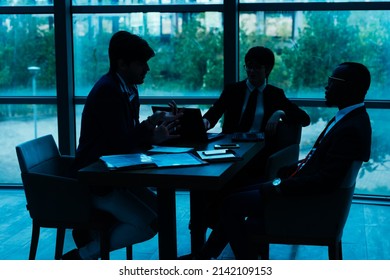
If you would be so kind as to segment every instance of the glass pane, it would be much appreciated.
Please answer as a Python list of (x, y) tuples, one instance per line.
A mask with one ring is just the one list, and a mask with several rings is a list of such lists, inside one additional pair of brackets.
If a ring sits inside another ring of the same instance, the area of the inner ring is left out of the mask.
[(257, 45), (261, 45), (271, 48), (276, 56), (275, 66), (270, 76), (270, 83), (283, 88), (289, 97), (306, 98), (323, 98), (324, 87), (328, 76), (339, 63), (346, 61), (355, 61), (363, 63), (370, 69), (372, 76), (372, 85), (366, 99), (389, 100), (388, 90), (390, 81), (390, 55), (388, 51), (390, 44), (390, 11), (325, 11), (267, 12), (256, 12), (240, 14), (240, 75), (241, 79), (246, 77), (243, 67), (245, 54), (250, 47)]
[(167, 5), (172, 4), (193, 4), (191, 5), (198, 4), (222, 4), (224, 0), (73, 0), (73, 5), (158, 5), (163, 4)]
[(223, 35), (222, 14), (216, 12), (194, 13), (139, 13), (108, 15), (74, 15), (74, 22), (75, 89), (76, 95), (83, 96), (87, 95), (95, 82), (108, 71), (109, 65), (107, 52), (109, 41), (113, 33), (118, 30), (127, 30), (144, 38), (156, 52), (156, 56), (149, 61), (150, 71), (140, 89), (140, 96), (165, 96), (169, 95), (184, 96), (218, 96), (223, 85)]
[(48, 5), (52, 6), (53, 4), (53, 0), (0, 0), (0, 6), (48, 6)]
[(57, 110), (55, 105), (20, 105), (0, 104), (0, 129), (1, 133), (0, 142), (1, 149), (0, 150), (0, 184), (5, 183), (21, 183), (20, 172), (19, 166), (15, 150), (15, 146), (21, 143), (43, 135), (52, 134), (58, 143), (57, 139), (58, 135), (57, 118)]
[(371, 159), (368, 164), (365, 164), (363, 169), (364, 173), (359, 175), (364, 175), (362, 179), (358, 182), (356, 193), (369, 194), (390, 195), (390, 188), (389, 184), (390, 180), (390, 139), (388, 119), (390, 116), (390, 111), (382, 109), (372, 109), (368, 110), (371, 120), (373, 132), (372, 136)]
[[(390, 135), (388, 132), (388, 121), (386, 121), (390, 116), (389, 110), (371, 109), (368, 112), (370, 116), (372, 125), (372, 135), (371, 158), (368, 163), (364, 163), (360, 172), (356, 187), (355, 193), (358, 194), (383, 195), (390, 195), (390, 187), (388, 183), (390, 180)], [(313, 146), (315, 141), (328, 122), (335, 114), (338, 109), (332, 108), (303, 108), (311, 117), (312, 122), (310, 126), (303, 128), (302, 133), (302, 138), (300, 148), (300, 158), (304, 158)]]
[[(283, 3), (296, 3), (303, 2), (307, 3), (307, 2), (311, 3), (318, 2), (360, 2), (375, 2), (371, 1), (351, 0), (331, 0), (333, 1), (325, 0), (240, 0), (240, 3)], [(385, 2), (388, 0), (380, 0), (376, 1), (376, 0), (374, 1), (377, 2)]]
[(0, 96), (56, 96), (56, 90), (55, 50), (54, 37), (54, 20), (52, 15), (0, 15), (0, 19), (2, 26), (0, 33), (1, 42), (0, 47), (0, 59), (1, 63), (0, 72)]

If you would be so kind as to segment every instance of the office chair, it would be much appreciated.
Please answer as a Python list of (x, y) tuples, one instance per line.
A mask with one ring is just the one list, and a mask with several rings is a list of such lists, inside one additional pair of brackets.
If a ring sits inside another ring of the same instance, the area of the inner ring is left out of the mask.
[(280, 168), (291, 165), (297, 162), (299, 158), (299, 153), (300, 145), (298, 144), (292, 144), (277, 151), (268, 157), (265, 168), (264, 174), (265, 180), (271, 180), (277, 177), (277, 173)]
[[(281, 120), (278, 124), (275, 136), (271, 137), (272, 144), (275, 152), (294, 144), (300, 144), (302, 131), (302, 126), (299, 124), (293, 124), (282, 121)], [(267, 139), (267, 134), (266, 136), (266, 141)]]
[(302, 126), (297, 124), (290, 124), (283, 122), (279, 122), (275, 136), (271, 138), (268, 142), (273, 142), (270, 144), (271, 154), (267, 157), (263, 173), (264, 180), (271, 180), (277, 177), (277, 173), (280, 168), (291, 165), (295, 163), (299, 160), (299, 155), (301, 136), (302, 130)]
[(328, 246), (328, 259), (338, 260), (342, 260), (342, 237), (343, 231), (351, 206), (357, 176), (362, 164), (362, 161), (354, 161), (351, 165), (342, 182), (336, 190), (328, 194), (293, 197), (278, 197), (265, 205), (264, 222), (260, 226), (257, 221), (249, 220), (249, 225), (253, 231), (252, 240), (259, 245), (260, 251), (260, 255), (262, 259), (269, 259), (269, 244), (308, 245)]
[[(29, 256), (30, 261), (35, 259), (36, 255), (41, 227), (46, 228), (53, 228), (57, 229), (55, 252), (55, 259), (61, 259), (63, 251), (65, 233), (65, 229), (98, 230), (100, 234), (101, 244), (101, 259), (109, 259), (109, 231), (115, 220), (109, 213), (97, 210), (92, 208), (90, 192), (88, 187), (79, 183), (72, 169), (74, 157), (61, 155), (52, 135), (47, 135), (42, 137), (22, 143), (16, 147), (16, 151), (19, 163), (27, 203), (26, 207), (29, 212), (32, 219), (32, 235)], [(127, 259), (132, 259), (132, 246), (126, 247), (126, 255)]]

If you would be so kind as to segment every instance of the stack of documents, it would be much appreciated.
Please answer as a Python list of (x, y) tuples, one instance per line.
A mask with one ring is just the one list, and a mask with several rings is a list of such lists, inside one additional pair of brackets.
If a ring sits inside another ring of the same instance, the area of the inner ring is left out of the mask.
[(150, 150), (149, 148), (148, 153), (183, 153), (190, 152), (194, 150), (194, 148), (190, 147), (182, 147), (164, 146), (160, 146), (154, 145)]
[(217, 150), (211, 150), (197, 151), (198, 156), (203, 160), (209, 162), (218, 162), (235, 161), (241, 159), (241, 157), (236, 154), (234, 150), (228, 149), (219, 149)]

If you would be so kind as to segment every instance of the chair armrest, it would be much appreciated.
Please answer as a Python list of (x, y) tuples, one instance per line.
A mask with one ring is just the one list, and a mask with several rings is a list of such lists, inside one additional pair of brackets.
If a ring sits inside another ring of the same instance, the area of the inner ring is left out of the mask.
[(31, 217), (46, 221), (82, 222), (87, 222), (91, 214), (91, 198), (89, 190), (85, 185), (79, 183), (76, 179), (51, 175), (47, 175), (35, 173), (22, 173), (22, 178), (25, 190), (28, 207)]
[(324, 238), (341, 234), (349, 213), (353, 195), (354, 187), (349, 188), (340, 188), (333, 192), (328, 194), (296, 197), (279, 197), (274, 199), (267, 204), (265, 208), (265, 226), (267, 234), (276, 235), (283, 235), (286, 233), (290, 236), (322, 236)]
[(279, 169), (285, 166), (289, 166), (297, 162), (299, 157), (299, 144), (293, 144), (278, 151), (269, 156), (266, 163), (265, 172), (265, 176), (267, 180), (271, 180), (275, 178)]
[(77, 173), (75, 168), (74, 167), (74, 157), (72, 156), (60, 156), (44, 161), (30, 169), (28, 173), (46, 174), (56, 176), (72, 178), (76, 179), (77, 177)]
[(343, 229), (349, 214), (355, 188), (356, 178), (362, 163), (361, 161), (353, 161), (349, 169), (345, 174), (344, 178), (339, 186), (333, 192), (322, 194), (317, 194), (302, 196), (277, 196), (272, 198), (264, 207), (264, 224), (260, 225), (254, 223), (254, 226), (260, 226), (260, 230), (264, 226), (265, 234), (269, 236), (286, 238), (303, 237), (309, 238), (313, 237), (326, 239), (331, 238), (341, 238)]

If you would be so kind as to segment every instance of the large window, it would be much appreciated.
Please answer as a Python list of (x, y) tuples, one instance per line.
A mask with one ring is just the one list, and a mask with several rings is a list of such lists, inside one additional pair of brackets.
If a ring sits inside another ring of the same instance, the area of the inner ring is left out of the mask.
[(0, 66), (0, 96), (56, 96), (56, 79), (54, 37), (54, 30), (53, 15), (46, 15), (32, 14), (30, 15), (0, 15), (0, 20), (1, 24), (0, 31)]
[(0, 150), (0, 184), (20, 184), (21, 180), (19, 167), (16, 155), (15, 146), (25, 141), (48, 134), (53, 134), (58, 144), (57, 135), (58, 137), (57, 120), (57, 109), (55, 105), (43, 105), (37, 104), (21, 105), (1, 104), (2, 112), (6, 111), (8, 115), (7, 117), (0, 119), (0, 146), (2, 147)]
[[(0, 143), (2, 148), (0, 152), (0, 184), (20, 184), (21, 180), (15, 149), (15, 145), (41, 135), (52, 134), (57, 138), (58, 133), (57, 124), (57, 109), (55, 105), (56, 87), (56, 76), (53, 14), (0, 14), (1, 27), (0, 32)], [(14, 5), (32, 4), (32, 1), (12, 1)], [(39, 1), (36, 5), (47, 4), (47, 1)]]
[[(368, 113), (370, 117), (372, 126), (372, 137), (371, 158), (368, 162), (363, 164), (359, 174), (355, 192), (359, 194), (373, 195), (375, 194), (390, 195), (390, 188), (388, 183), (390, 176), (390, 153), (390, 135), (388, 132), (387, 118), (390, 117), (390, 111), (381, 109), (369, 109)], [(315, 107), (303, 107), (309, 114), (311, 116), (312, 122), (310, 126), (303, 128), (302, 135), (302, 139), (300, 149), (300, 158), (304, 158), (310, 150), (318, 136), (325, 127), (329, 119), (336, 114), (337, 109), (333, 108)]]
[[(253, 45), (266, 45), (277, 53), (277, 59), (275, 67), (269, 79), (272, 83), (285, 89), (288, 96), (294, 98), (323, 98), (324, 91), (323, 89), (332, 70), (339, 63), (345, 61), (359, 61), (363, 63), (370, 69), (372, 77), (372, 84), (367, 99), (374, 100), (389, 100), (387, 93), (390, 81), (390, 55), (389, 51), (390, 43), (390, 11), (296, 11), (292, 13), (278, 12), (240, 12), (240, 30), (241, 64), (243, 64), (243, 55)], [(280, 33), (269, 33), (268, 29), (276, 30)], [(272, 21), (267, 20), (271, 15)], [(241, 71), (242, 76), (245, 71)]]
[(73, 153), (79, 136), (81, 113), (86, 96), (97, 79), (109, 70), (107, 48), (111, 35), (118, 30), (127, 30), (146, 38), (157, 54), (149, 62), (151, 70), (140, 90), (142, 106), (141, 119), (147, 118), (151, 104), (162, 104), (174, 98), (182, 105), (191, 106), (196, 105), (206, 110), (221, 91), (225, 83), (245, 78), (243, 63), (245, 52), (254, 45), (265, 45), (276, 53), (276, 63), (269, 82), (284, 89), (288, 97), (300, 105), (311, 115), (312, 124), (303, 130), (301, 156), (305, 155), (328, 120), (335, 112), (335, 108), (324, 108), (323, 96), (327, 77), (335, 66), (342, 61), (359, 61), (368, 66), (372, 74), (372, 84), (367, 99), (373, 130), (372, 156), (370, 162), (363, 165), (356, 192), (361, 194), (390, 195), (389, 152), (390, 141), (385, 120), (390, 111), (390, 101), (386, 91), (389, 86), (390, 11), (384, 1), (309, 1), (241, 0), (236, 6), (236, 1), (220, 0), (0, 0), (0, 129), (2, 149), (0, 155), (0, 184), (8, 185), (21, 183), (14, 146), (34, 137), (50, 133), (54, 135), (62, 150), (65, 142), (65, 153)]
[[(388, 64), (390, 60), (390, 56), (388, 51), (390, 44), (390, 11), (351, 11), (347, 10), (339, 11), (301, 11), (297, 10), (292, 12), (254, 11), (240, 12), (240, 65), (244, 65), (244, 55), (248, 49), (254, 45), (264, 45), (274, 50), (276, 54), (276, 65), (270, 76), (269, 82), (284, 89), (288, 97), (297, 99), (297, 103), (302, 99), (324, 99), (324, 87), (331, 72), (338, 63), (345, 61), (359, 61), (368, 66), (372, 75), (371, 87), (367, 96), (367, 105), (376, 108), (389, 108), (389, 97), (387, 93), (390, 76)], [(390, 138), (385, 132), (388, 126), (382, 120), (388, 112), (382, 109), (370, 109), (370, 114), (373, 130), (373, 141), (371, 158), (370, 162), (364, 164), (359, 176), (356, 193), (390, 195), (390, 188), (385, 182), (390, 177), (389, 152), (388, 142)], [(304, 128), (301, 145), (301, 157), (305, 156), (329, 119), (335, 114), (335, 110), (322, 107), (305, 107), (311, 118), (311, 124), (308, 128)], [(241, 67), (240, 78), (245, 78), (245, 73)], [(269, 33), (269, 29), (278, 30), (278, 33)]]
[(166, 5), (181, 4), (222, 4), (224, 0), (73, 0), (73, 4), (76, 5), (157, 5), (162, 4)]
[(107, 48), (111, 35), (118, 30), (126, 30), (140, 35), (150, 43), (156, 54), (149, 62), (151, 70), (140, 90), (141, 96), (203, 96), (208, 95), (217, 96), (223, 85), (223, 35), (222, 14), (217, 12), (191, 13), (162, 13), (151, 12), (147, 13), (83, 15), (73, 15), (74, 29), (75, 83), (76, 88), (75, 95), (86, 96), (92, 86), (100, 76), (108, 71), (108, 59)]
[(42, 6), (51, 5), (53, 4), (53, 0), (0, 0), (0, 6)]

